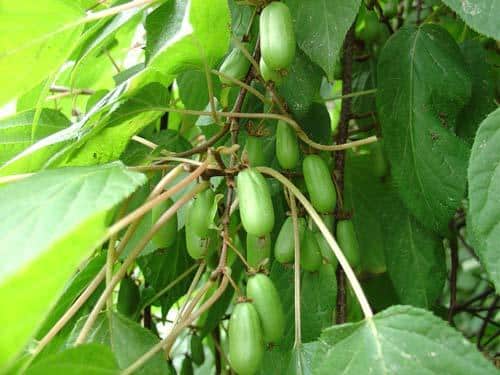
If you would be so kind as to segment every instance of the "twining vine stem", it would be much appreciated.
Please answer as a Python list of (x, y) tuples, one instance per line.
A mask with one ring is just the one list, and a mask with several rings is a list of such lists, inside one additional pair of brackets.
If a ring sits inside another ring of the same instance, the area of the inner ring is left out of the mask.
[[(351, 104), (352, 98), (348, 96), (352, 90), (352, 70), (353, 54), (354, 32), (354, 26), (351, 26), (347, 33), (344, 44), (343, 62), (342, 93), (343, 97), (340, 118), (336, 140), (338, 144), (342, 144), (346, 142), (348, 138), (348, 129), (351, 111)], [(337, 201), (337, 205), (335, 209), (335, 214), (337, 217), (344, 214), (344, 207), (342, 207), (344, 188), (345, 151), (340, 150), (334, 153), (335, 163), (335, 181), (338, 194), (340, 198)], [(336, 306), (336, 323), (344, 323), (346, 319), (346, 292), (345, 277), (343, 267), (337, 266), (337, 282), (338, 288)]]

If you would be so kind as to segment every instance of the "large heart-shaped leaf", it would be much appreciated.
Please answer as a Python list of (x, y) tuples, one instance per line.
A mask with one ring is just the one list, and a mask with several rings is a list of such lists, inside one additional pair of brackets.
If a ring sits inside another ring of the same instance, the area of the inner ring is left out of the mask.
[(497, 109), (482, 122), (476, 135), (471, 155), (468, 173), (470, 209), (470, 221), (477, 252), (496, 287), (497, 291), (500, 290), (500, 203), (499, 199), (500, 193), (500, 109)]
[(500, 28), (498, 24), (500, 17), (500, 2), (497, 0), (443, 0), (443, 2), (451, 8), (473, 29), (479, 32), (495, 39), (500, 40)]
[(77, 21), (85, 15), (84, 11), (78, 3), (70, 0), (38, 0), (34, 2), (29, 0), (20, 0), (16, 1), (0, 1), (0, 76), (4, 77), (0, 90), (0, 105), (35, 86), (50, 73), (61, 65), (74, 46), (74, 42), (84, 26)]
[(341, 374), (349, 375), (368, 374), (378, 375), (417, 374), (441, 375), (446, 374), (462, 375), (477, 374), (496, 374), (497, 372), (491, 363), (484, 358), (469, 341), (443, 321), (433, 315), (428, 311), (407, 306), (394, 306), (362, 322), (336, 326), (326, 329), (321, 336), (319, 343), (308, 344), (317, 351), (313, 361), (314, 374), (320, 375)]
[(404, 203), (420, 221), (430, 229), (446, 232), (449, 221), (465, 194), (468, 146), (454, 134), (457, 115), (468, 100), (471, 90), (471, 84), (467, 69), (458, 46), (446, 31), (438, 26), (426, 24), (420, 27), (406, 27), (397, 32), (386, 44), (382, 51), (378, 65), (378, 78), (377, 107), (385, 141), (384, 146), (392, 167), (392, 174)]
[(0, 335), (0, 367), (13, 357), (28, 340), (63, 289), (64, 284), (76, 267), (98, 243), (105, 231), (107, 218), (110, 210), (127, 197), (146, 180), (144, 175), (126, 170), (120, 162), (96, 167), (68, 168), (43, 172), (26, 179), (0, 187), (0, 213), (3, 218), (0, 222), (0, 289), (0, 300), (5, 301), (15, 301), (9, 308), (0, 310), (0, 322), (2, 326), (2, 335)]
[(226, 53), (229, 44), (230, 16), (227, 0), (175, 0), (170, 1), (156, 9), (147, 17), (146, 24), (147, 37), (146, 52), (148, 65), (157, 68), (167, 75), (174, 75), (183, 71), (198, 68), (204, 68), (205, 64), (212, 66)]

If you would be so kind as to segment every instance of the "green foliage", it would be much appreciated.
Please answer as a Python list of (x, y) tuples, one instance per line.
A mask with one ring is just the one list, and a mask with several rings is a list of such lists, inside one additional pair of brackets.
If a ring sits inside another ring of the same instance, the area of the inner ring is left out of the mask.
[(219, 373), (260, 374), (491, 374), (499, 351), (498, 321), (500, 186), (498, 169), (500, 144), (498, 7), (494, 0), (353, 1), (343, 0), (190, 0), (38, 0), (0, 1), (0, 215), (0, 299), (0, 373), (39, 374), (206, 374)]
[[(465, 189), (468, 148), (454, 133), (457, 115), (470, 97), (471, 86), (468, 71), (458, 47), (447, 33), (441, 28), (431, 25), (424, 25), (418, 28), (409, 27), (401, 30), (390, 40), (382, 51), (378, 65), (378, 77), (377, 108), (381, 122), (386, 153), (391, 163), (393, 176), (404, 203), (423, 224), (433, 230), (438, 230), (445, 234), (448, 223), (464, 196)], [(401, 55), (403, 49), (411, 52)]]
[(473, 373), (492, 374), (496, 373), (495, 368), (477, 353), (471, 344), (441, 320), (424, 310), (403, 306), (394, 306), (378, 314), (373, 318), (363, 322), (331, 327), (323, 332), (319, 343), (309, 344), (317, 350), (312, 362), (317, 374), (329, 374), (343, 371), (347, 374), (358, 374), (370, 368), (373, 374), (419, 373), (423, 370), (431, 374), (451, 373), (458, 374), (468, 374)]
[(467, 2), (463, 2), (458, 0), (444, 0), (443, 2), (456, 12), (467, 24), (468, 26), (477, 31), (488, 36), (496, 39), (500, 39), (500, 31), (498, 27), (498, 16), (500, 13), (500, 4), (494, 0), (479, 0)]
[[(3, 328), (4, 333), (0, 342), (0, 363), (4, 363), (19, 351), (42, 321), (59, 294), (63, 291), (64, 284), (80, 262), (96, 247), (105, 232), (109, 211), (126, 198), (146, 180), (142, 174), (125, 170), (121, 162), (95, 167), (73, 168), (43, 172), (24, 180), (1, 187), (0, 211), (10, 214), (9, 220), (2, 220), (0, 227), (0, 234), (3, 240), (0, 253), (3, 258), (0, 282), (0, 295), (8, 301), (18, 301), (11, 309), (3, 309), (0, 315), (1, 321), (8, 322), (23, 314), (25, 306), (30, 306), (30, 313), (22, 320), (23, 324), (18, 326), (8, 325)], [(37, 293), (28, 293), (33, 284), (37, 285)]]
[[(0, 20), (0, 43), (3, 52), (0, 56), (0, 75), (10, 79), (4, 79), (0, 93), (0, 106), (35, 86), (58, 68), (66, 59), (74, 46), (72, 42), (77, 39), (83, 28), (82, 20), (85, 14), (79, 4), (63, 0), (47, 0), (37, 1), (35, 5), (30, 1), (3, 2)], [(30, 27), (18, 27), (22, 24)]]
[(71, 370), (71, 374), (109, 375), (116, 374), (119, 369), (112, 351), (106, 346), (99, 344), (87, 344), (74, 348), (70, 348), (59, 353), (53, 355), (37, 363), (33, 366), (29, 368), (26, 374), (33, 375), (40, 375), (49, 373), (56, 374), (61, 374)]
[[(339, 56), (344, 38), (348, 30), (355, 18), (359, 8), (361, 1), (344, 0), (332, 2), (325, 0), (311, 0), (306, 2), (298, 0), (287, 0), (286, 2), (290, 7), (294, 21), (294, 29), (297, 35), (297, 41), (299, 46), (309, 57), (312, 61), (321, 67), (326, 74), (328, 80), (333, 81), (335, 64)], [(335, 22), (330, 21), (335, 18)]]
[(498, 246), (497, 245), (500, 238), (498, 223), (500, 212), (497, 202), (500, 186), (498, 145), (500, 141), (500, 110), (496, 109), (484, 120), (479, 127), (472, 150), (468, 173), (470, 208), (470, 217), (471, 229), (478, 253), (497, 289), (500, 285)]

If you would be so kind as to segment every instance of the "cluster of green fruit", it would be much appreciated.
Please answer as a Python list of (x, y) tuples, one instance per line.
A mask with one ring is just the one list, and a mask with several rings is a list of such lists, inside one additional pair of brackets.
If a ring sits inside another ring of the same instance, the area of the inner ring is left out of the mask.
[[(252, 374), (259, 368), (264, 351), (264, 344), (278, 344), (284, 332), (283, 308), (277, 291), (271, 279), (263, 273), (255, 273), (256, 270), (264, 271), (271, 258), (271, 233), (275, 224), (275, 214), (269, 184), (265, 177), (255, 168), (247, 168), (238, 173), (236, 181), (241, 224), (246, 234), (246, 260), (251, 275), (248, 279), (245, 299), (235, 305), (229, 324), (229, 357), (233, 368), (240, 374)], [(210, 188), (198, 194), (189, 205), (186, 214), (186, 247), (190, 256), (195, 259), (218, 259), (217, 251), (221, 241), (216, 224), (218, 203), (215, 192)], [(302, 166), (306, 190), (315, 209), (323, 215), (325, 222), (331, 219), (337, 200), (335, 188), (326, 162), (319, 156), (313, 154), (305, 157)], [(297, 222), (301, 248), (300, 265), (305, 271), (314, 272), (319, 270), (324, 261), (335, 266), (336, 260), (320, 232), (309, 227), (304, 217), (298, 217)], [(274, 245), (274, 260), (286, 264), (294, 261), (295, 247), (292, 217), (287, 217), (282, 224)], [(359, 250), (351, 220), (340, 220), (336, 227), (337, 239), (351, 265), (355, 268), (359, 263)], [(175, 214), (154, 237), (155, 243), (163, 248), (174, 244), (177, 233), (177, 220)], [(154, 216), (158, 216), (172, 204), (168, 201)], [(130, 283), (135, 284), (129, 279), (124, 279), (129, 281), (122, 285), (125, 291)], [(235, 243), (239, 241), (236, 234), (233, 238)], [(134, 314), (121, 309), (128, 315)]]
[[(232, 368), (239, 374), (253, 374), (260, 368), (266, 344), (278, 344), (284, 335), (285, 323), (282, 303), (277, 290), (271, 279), (266, 275), (273, 260), (283, 264), (292, 264), (295, 259), (294, 217), (289, 216), (282, 220), (273, 245), (273, 230), (278, 221), (273, 202), (270, 185), (257, 166), (269, 165), (263, 154), (262, 137), (247, 135), (244, 152), (247, 156), (248, 166), (236, 175), (236, 190), (239, 207), (239, 219), (235, 230), (229, 234), (232, 243), (245, 259), (249, 274), (246, 287), (246, 297), (240, 297), (231, 314), (228, 333), (229, 347), (229, 358)], [(352, 221), (348, 219), (338, 221), (334, 229), (333, 213), (337, 204), (337, 193), (327, 161), (318, 154), (309, 154), (302, 158), (300, 145), (295, 129), (285, 121), (277, 121), (276, 128), (274, 154), (279, 166), (286, 171), (300, 171), (296, 183), (307, 195), (314, 209), (322, 215), (324, 222), (331, 232), (335, 232), (337, 240), (352, 268), (357, 269), (360, 263), (359, 249)], [(296, 45), (290, 11), (284, 3), (272, 2), (262, 10), (260, 17), (261, 74), (265, 81), (272, 81), (278, 85), (295, 58)], [(209, 266), (216, 267), (222, 242), (219, 219), (219, 201), (222, 195), (210, 188), (197, 194), (187, 207), (184, 218), (186, 250), (194, 260), (205, 260)], [(307, 272), (321, 272), (321, 266), (336, 267), (337, 261), (326, 240), (312, 221), (299, 212), (296, 222), (300, 249), (300, 267)], [(223, 62), (220, 71), (222, 84), (232, 85), (235, 80), (243, 80), (250, 69), (250, 62), (240, 48), (234, 48)], [(159, 248), (170, 248), (177, 242), (178, 220), (175, 213), (153, 237), (153, 244)], [(121, 306), (121, 300), (140, 300), (137, 285), (129, 278), (125, 278), (121, 285), (118, 302), (118, 310), (131, 317), (136, 313), (136, 308)], [(171, 199), (153, 209), (152, 218), (154, 224), (173, 203)], [(185, 357), (182, 365), (183, 373), (190, 373), (195, 351), (200, 351), (195, 342), (191, 355)], [(237, 260), (235, 252), (229, 250), (227, 263), (230, 267)], [(245, 247), (238, 236), (239, 228), (243, 228), (246, 239)], [(201, 340), (194, 334), (192, 340), (199, 340), (201, 345)]]

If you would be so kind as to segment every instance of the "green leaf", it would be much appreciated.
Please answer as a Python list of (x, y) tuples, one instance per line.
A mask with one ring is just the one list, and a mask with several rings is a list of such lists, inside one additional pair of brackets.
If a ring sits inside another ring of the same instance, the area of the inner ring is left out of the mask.
[(361, 254), (361, 266), (363, 270), (372, 273), (381, 273), (385, 271), (386, 267), (384, 251), (384, 239), (383, 228), (385, 224), (382, 220), (386, 207), (386, 201), (384, 198), (386, 189), (381, 180), (374, 174), (372, 154), (356, 155), (349, 152), (347, 155), (344, 180), (345, 182), (344, 197), (346, 207), (353, 211), (353, 216), (352, 218)]
[[(102, 311), (86, 339), (86, 343), (97, 343), (109, 346), (116, 358), (120, 369), (125, 369), (138, 359), (142, 355), (158, 343), (159, 339), (154, 334), (137, 323), (115, 312), (110, 313)], [(146, 362), (142, 367), (133, 373), (142, 375), (153, 374), (169, 374), (170, 372), (161, 352), (159, 352)], [(87, 318), (83, 316), (77, 323), (68, 341), (68, 346), (73, 344)]]
[(136, 77), (132, 77), (99, 100), (94, 106), (80, 121), (65, 129), (41, 140), (25, 150), (0, 168), (0, 175), (35, 171), (44, 168), (58, 166), (98, 164), (116, 160), (125, 149), (131, 137), (160, 116), (163, 112), (162, 108), (167, 104), (169, 94), (166, 88), (160, 83), (150, 83), (144, 86), (140, 83), (137, 89)]
[(84, 34), (80, 40), (78, 48), (79, 50), (77, 56), (75, 56), (76, 63), (73, 67), (73, 74), (72, 81), (76, 80), (75, 73), (80, 72), (79, 66), (88, 58), (93, 55), (98, 55), (104, 53), (109, 50), (109, 46), (113, 41), (116, 34), (121, 30), (128, 28), (133, 32), (137, 27), (137, 25), (141, 19), (143, 9), (139, 8), (134, 8), (115, 15), (112, 19), (103, 19), (96, 24)]
[(334, 1), (326, 0), (310, 0), (306, 1), (298, 0), (286, 0), (292, 14), (297, 41), (301, 49), (308, 55), (310, 59), (321, 67), (326, 74), (329, 81), (333, 83), (334, 77), (334, 68), (335, 64), (338, 60), (345, 36), (349, 28), (353, 23), (358, 12), (361, 0), (338, 0)]
[(469, 40), (460, 46), (472, 78), (472, 94), (469, 101), (462, 111), (458, 118), (457, 125), (457, 134), (463, 139), (472, 144), (477, 130), (480, 124), (486, 117), (491, 112), (496, 108), (495, 97), (495, 89), (493, 72), (487, 61), (485, 52), (478, 40)]
[(95, 344), (87, 344), (71, 348), (51, 356), (33, 365), (26, 371), (26, 375), (66, 374), (83, 375), (110, 375), (119, 373), (119, 369), (113, 354), (109, 348), (103, 345)]
[(61, 112), (51, 109), (45, 108), (41, 110), (36, 128), (32, 126), (37, 111), (33, 109), (20, 112), (14, 115), (0, 120), (0, 164), (4, 163), (37, 141), (65, 128), (69, 126), (70, 122)]
[(500, 3), (496, 0), (443, 0), (443, 2), (456, 12), (465, 22), (470, 27), (478, 32), (500, 41), (500, 29), (498, 26), (498, 21), (500, 18)]
[(388, 273), (401, 303), (430, 309), (442, 293), (446, 278), (446, 269), (445, 254), (441, 238), (418, 222), (402, 203), (397, 194), (391, 186), (387, 186), (384, 195), (384, 214), (382, 219), (383, 243)]
[(138, 165), (149, 161), (148, 157), (156, 154), (159, 148), (174, 152), (181, 152), (192, 148), (192, 145), (176, 131), (168, 129), (166, 129), (156, 133), (154, 133), (146, 138), (158, 145), (159, 147), (153, 151), (148, 147), (137, 142), (130, 142), (121, 157), (121, 160), (127, 165)]
[(294, 114), (299, 117), (306, 115), (310, 108), (314, 98), (318, 94), (321, 85), (322, 75), (321, 69), (316, 65), (302, 52), (298, 49), (297, 55), (292, 65), (289, 69), (288, 73), (282, 84), (278, 89), (280, 94), (282, 95)]
[[(209, 95), (206, 77), (204, 72), (195, 70), (187, 71), (179, 75), (176, 80), (179, 90), (179, 95), (185, 108), (196, 110), (205, 110), (209, 101)], [(212, 81), (215, 97), (219, 96), (221, 88), (220, 81), (217, 77), (213, 76)], [(190, 116), (192, 122), (196, 121), (196, 116)]]
[(0, 187), (0, 212), (4, 219), (0, 223), (0, 235), (2, 239), (0, 247), (0, 298), (5, 301), (17, 301), (11, 307), (0, 310), (0, 321), (4, 323), (0, 337), (0, 366), (10, 360), (29, 339), (61, 292), (67, 279), (88, 254), (99, 242), (105, 232), (107, 217), (110, 210), (127, 197), (139, 186), (145, 182), (144, 175), (126, 170), (120, 162), (97, 167), (69, 168), (42, 172), (26, 179)]
[(498, 201), (500, 194), (500, 108), (488, 116), (481, 124), (476, 135), (471, 154), (468, 173), (469, 191), (469, 210), (471, 229), (475, 242), (475, 249), (495, 286), (496, 290), (500, 290), (500, 254), (498, 250), (500, 245), (500, 205)]
[(386, 44), (382, 51), (378, 65), (378, 79), (377, 106), (382, 128), (386, 153), (391, 163), (393, 176), (402, 200), (419, 221), (431, 229), (446, 233), (449, 220), (459, 205), (465, 193), (468, 146), (453, 133), (457, 116), (468, 100), (471, 89), (470, 80), (465, 63), (458, 47), (449, 34), (438, 26), (427, 24), (417, 28), (409, 27), (399, 30)]
[(102, 130), (97, 132), (100, 127), (92, 128), (91, 132), (83, 130), (82, 138), (78, 140), (81, 145), (81, 139), (87, 140), (80, 148), (78, 144), (73, 144), (68, 150), (70, 153), (66, 161), (58, 165), (88, 165), (106, 163), (112, 161), (117, 160), (126, 148), (131, 138), (151, 123), (156, 120), (164, 113), (163, 109), (168, 103), (169, 93), (167, 89), (159, 83), (152, 83), (143, 87), (132, 97), (105, 116), (107, 117), (99, 122), (105, 126)]
[(15, 77), (15, 79), (4, 79), (0, 92), (0, 106), (40, 83), (46, 76), (58, 68), (64, 61), (74, 46), (75, 41), (84, 26), (78, 20), (85, 15), (84, 11), (75, 1), (63, 0), (42, 0), (34, 2), (27, 0), (3, 1), (1, 5), (0, 20), (0, 77)]
[(228, 5), (226, 0), (198, 0), (186, 1), (175, 0), (166, 3), (155, 10), (146, 18), (146, 27), (147, 35), (146, 52), (147, 64), (160, 70), (166, 75), (175, 75), (183, 71), (199, 68), (204, 68), (206, 63), (209, 67), (214, 65), (227, 51), (229, 44), (229, 31), (230, 17)]
[(434, 316), (428, 311), (407, 306), (394, 306), (362, 322), (334, 326), (324, 331), (312, 362), (315, 374), (320, 375), (341, 374), (349, 375), (369, 373), (374, 375), (403, 374), (451, 374), (458, 375), (481, 374), (497, 374), (496, 370), (472, 344), (445, 322)]
[[(106, 252), (102, 251), (100, 254), (89, 260), (85, 267), (77, 272), (72, 277), (67, 283), (62, 294), (54, 305), (48, 316), (44, 321), (42, 326), (38, 331), (36, 337), (37, 339), (41, 339), (54, 325), (67, 310), (86, 288), (106, 263)], [(85, 306), (83, 306), (72, 320), (75, 322), (82, 315), (84, 314)], [(70, 330), (70, 324), (67, 324), (62, 330)], [(95, 291), (93, 295), (94, 297), (97, 293)]]

